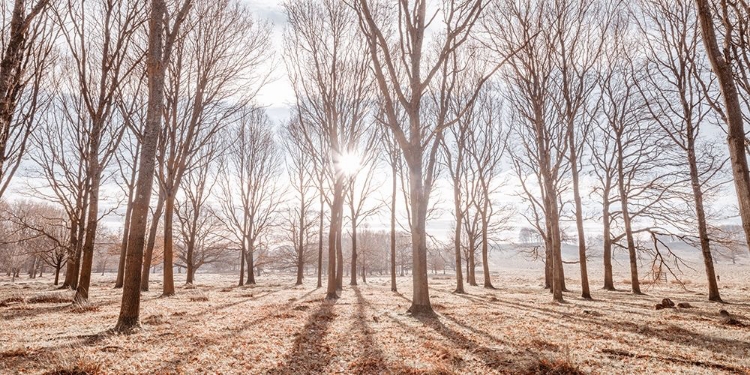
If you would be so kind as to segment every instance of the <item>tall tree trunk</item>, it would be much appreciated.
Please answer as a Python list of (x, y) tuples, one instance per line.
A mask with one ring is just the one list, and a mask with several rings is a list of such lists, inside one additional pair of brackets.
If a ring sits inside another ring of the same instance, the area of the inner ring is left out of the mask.
[(357, 222), (352, 209), (352, 214), (351, 225), (352, 233), (351, 237), (352, 243), (351, 266), (351, 272), (350, 285), (357, 286), (357, 278), (356, 274), (357, 266), (357, 236), (356, 232)]
[[(169, 39), (163, 49), (164, 19), (167, 13), (165, 0), (151, 0), (151, 14), (149, 24), (149, 46), (146, 60), (149, 91), (148, 107), (135, 195), (133, 202), (132, 223), (128, 241), (128, 249), (120, 315), (114, 331), (129, 332), (139, 326), (139, 319), (141, 274), (143, 263), (143, 250), (145, 239), (147, 219), (155, 169), (155, 160), (158, 135), (161, 127), (164, 91), (165, 70), (170, 58), (172, 39)], [(186, 0), (176, 17), (174, 28), (168, 35), (172, 38), (178, 34), (179, 26), (184, 19), (191, 4), (190, 0)]]
[(305, 201), (304, 186), (300, 186), (300, 191), (302, 192), (300, 202), (300, 208), (299, 233), (297, 253), (297, 274), (296, 285), (302, 285), (303, 281), (304, 265), (304, 253), (305, 227), (306, 229), (305, 220), (306, 213), (305, 206)]
[[(708, 57), (718, 80), (725, 106), (727, 129), (727, 140), (733, 175), (746, 242), (750, 251), (750, 175), (745, 148), (746, 141), (743, 120), (742, 109), (732, 67), (724, 57), (718, 44), (709, 1), (705, 0), (696, 0), (698, 15), (698, 20), (700, 24), (703, 43)], [(733, 37), (728, 29), (725, 39)], [(730, 26), (730, 22), (725, 22), (725, 26)]]
[(247, 284), (256, 285), (254, 268), (255, 267), (254, 260), (255, 241), (251, 238), (249, 242), (248, 251), (246, 256), (247, 266)]
[(482, 215), (482, 256), (483, 270), (484, 288), (495, 289), (491, 282), (491, 278), (489, 266), (488, 255), (489, 248), (488, 237), (489, 224), (487, 216), (488, 205), (489, 201), (489, 197), (485, 196), (485, 201)]
[(603, 252), (604, 274), (604, 290), (615, 291), (613, 279), (612, 256), (612, 243), (610, 221), (610, 214), (609, 187), (607, 186), (604, 190), (605, 197), (604, 199), (602, 216), (603, 226)]
[[(96, 153), (98, 153), (98, 145), (92, 145), (92, 150), (89, 156), (91, 165), (89, 169), (93, 175), (90, 178), (90, 190), (85, 237), (82, 249), (82, 260), (80, 278), (74, 299), (77, 303), (88, 302), (88, 293), (90, 285), (93, 262), (93, 257), (98, 219), (99, 188), (100, 182), (100, 178), (99, 165)], [(98, 135), (92, 134), (93, 137)]]
[(333, 199), (331, 207), (331, 213), (328, 238), (328, 256), (327, 279), (327, 285), (326, 300), (338, 299), (337, 290), (337, 265), (336, 254), (338, 235), (340, 228), (341, 219), (343, 204), (343, 183), (340, 177), (337, 177), (334, 184)]
[(240, 265), (239, 282), (238, 286), (242, 286), (246, 283), (244, 283), (245, 265), (245, 260), (246, 250), (244, 245), (245, 241), (244, 239), (243, 241), (243, 245), (241, 250), (240, 251)]
[(129, 233), (129, 229), (130, 225), (132, 208), (132, 191), (131, 191), (126, 210), (125, 219), (123, 227), (123, 233), (122, 237), (120, 253), (120, 257), (118, 263), (118, 271), (115, 286), (115, 288), (122, 288), (123, 284), (124, 276), (125, 262), (127, 251), (127, 241)]
[[(422, 153), (415, 146), (408, 158), (408, 164), (410, 176), (410, 191), (412, 252), (413, 264), (412, 272), (413, 280), (413, 290), (412, 303), (408, 311), (413, 314), (433, 314), (429, 296), (427, 268), (427, 247), (426, 220), (428, 208), (428, 198), (427, 189), (424, 185)], [(415, 113), (411, 118), (411, 130), (419, 129), (418, 117)], [(417, 144), (422, 141), (418, 138), (417, 131), (413, 131), (411, 144)]]
[[(125, 259), (127, 252), (127, 241), (129, 234), (133, 202), (133, 195), (135, 187), (135, 180), (137, 176), (137, 170), (133, 168), (130, 179), (130, 185), (128, 195), (128, 202), (126, 208), (125, 219), (123, 227), (123, 231), (117, 277), (116, 281), (115, 288), (122, 288), (124, 276), (125, 263)], [(138, 163), (138, 155), (135, 156), (134, 163)], [(140, 145), (136, 149), (137, 153), (140, 149)]]
[(456, 286), (455, 293), (465, 293), (463, 282), (461, 248), (461, 226), (463, 225), (462, 220), (463, 216), (457, 196), (458, 192), (456, 187), (454, 187), (454, 202), (455, 200), (454, 208), (456, 211), (456, 223), (454, 235), (454, 247), (456, 267)]
[(568, 138), (570, 151), (569, 152), (575, 209), (576, 223), (578, 239), (578, 246), (582, 291), (581, 296), (585, 299), (591, 299), (587, 268), (586, 243), (585, 238), (583, 218), (583, 211), (579, 183), (578, 159), (576, 142), (574, 133), (571, 124), (571, 129), (568, 133)]
[(76, 218), (71, 218), (70, 239), (69, 243), (70, 247), (66, 250), (67, 256), (65, 278), (63, 284), (61, 288), (66, 288), (75, 289), (74, 285), (78, 282), (72, 278), (77, 274), (74, 270), (77, 264), (76, 258), (77, 254), (77, 233), (78, 223)]
[(141, 291), (149, 291), (149, 282), (151, 265), (153, 258), (153, 250), (155, 245), (157, 232), (158, 232), (158, 225), (164, 208), (165, 200), (165, 195), (162, 189), (160, 188), (157, 204), (152, 216), (147, 245), (145, 250), (143, 268), (141, 278)]
[(547, 221), (546, 226), (547, 232), (544, 237), (545, 253), (545, 289), (549, 289), (552, 293), (552, 289), (553, 279), (552, 281), (553, 273), (553, 267), (552, 246), (552, 242), (550, 238), (551, 229)]
[(168, 191), (165, 204), (164, 221), (164, 242), (163, 277), (163, 291), (162, 296), (171, 296), (175, 294), (173, 270), (173, 223), (176, 187)]
[(337, 268), (336, 281), (336, 287), (338, 291), (342, 291), (343, 289), (344, 263), (343, 258), (343, 246), (342, 242), (343, 232), (342, 225), (343, 227), (343, 206), (342, 206), (336, 236), (336, 256), (337, 260), (336, 264)]
[[(713, 259), (710, 247), (709, 237), (703, 200), (703, 193), (699, 179), (699, 174), (696, 157), (693, 136), (689, 133), (688, 146), (688, 160), (696, 213), (698, 221), (698, 227), (700, 242), (707, 278), (709, 293), (709, 300), (721, 302), (721, 299), (713, 263)], [(692, 133), (690, 127), (687, 132)]]
[(396, 275), (396, 210), (397, 188), (397, 172), (394, 167), (392, 171), (392, 187), (391, 206), (390, 229), (390, 255), (391, 291), (397, 292)]
[(631, 219), (629, 211), (628, 198), (625, 188), (624, 175), (623, 154), (622, 145), (618, 141), (618, 183), (623, 221), (624, 226), (630, 265), (632, 292), (634, 294), (642, 294), (639, 283), (637, 263), (637, 253), (636, 253), (634, 237), (632, 231)]
[(55, 268), (55, 277), (54, 284), (56, 287), (59, 283), (59, 276), (61, 268), (58, 264)]
[(469, 250), (468, 257), (468, 271), (467, 276), (469, 285), (473, 286), (477, 286), (475, 275), (475, 254), (476, 244), (475, 233), (472, 233), (469, 238), (469, 242), (468, 246)]
[(318, 244), (318, 253), (317, 286), (318, 288), (322, 287), (322, 267), (323, 245), (323, 240), (324, 218), (324, 203), (325, 201), (322, 193), (319, 198), (320, 202), (319, 232), (318, 235), (319, 239)]
[[(187, 243), (186, 266), (186, 284), (193, 284), (194, 280), (193, 281), (194, 263), (194, 251), (195, 247), (193, 243)], [(178, 271), (179, 273), (179, 268)]]
[(82, 249), (84, 242), (85, 230), (86, 226), (82, 223), (86, 223), (87, 217), (86, 213), (88, 207), (87, 203), (88, 201), (88, 190), (84, 188), (84, 193), (81, 200), (80, 209), (79, 213), (81, 214), (79, 219), (75, 241), (75, 251), (74, 264), (72, 268), (71, 282), (70, 286), (72, 290), (76, 290), (79, 282), (80, 271), (81, 267)]

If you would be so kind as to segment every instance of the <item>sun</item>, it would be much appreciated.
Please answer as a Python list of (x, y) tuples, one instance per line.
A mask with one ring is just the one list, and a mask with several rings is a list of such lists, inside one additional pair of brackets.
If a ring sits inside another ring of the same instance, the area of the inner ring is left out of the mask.
[(350, 152), (344, 152), (337, 157), (335, 161), (336, 165), (336, 169), (345, 176), (353, 176), (357, 174), (360, 168), (360, 159), (358, 155), (354, 153)]

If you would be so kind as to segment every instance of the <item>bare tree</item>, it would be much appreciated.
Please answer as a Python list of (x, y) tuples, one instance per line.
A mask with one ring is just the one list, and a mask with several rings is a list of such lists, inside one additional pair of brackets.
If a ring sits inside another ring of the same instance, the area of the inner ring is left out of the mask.
[[(426, 92), (429, 86), (446, 88), (452, 84), (452, 74), (443, 74), (443, 79), (433, 80), (439, 73), (458, 69), (455, 63), (454, 56), (470, 35), (485, 6), (484, 1), (446, 2), (442, 10), (428, 16), (426, 1), (402, 1), (391, 7), (382, 2), (364, 0), (352, 1), (348, 3), (356, 10), (362, 31), (367, 38), (372, 66), (382, 98), (387, 127), (394, 135), (403, 153), (409, 172), (412, 247), (414, 268), (412, 306), (408, 309), (412, 314), (432, 313), (429, 297), (427, 273), (427, 242), (426, 221), (437, 164), (437, 156), (442, 132), (457, 122), (459, 118), (447, 118), (447, 97), (441, 97), (437, 122), (425, 121), (422, 110)], [(426, 31), (434, 19), (441, 16), (443, 24), (442, 33), (436, 43), (434, 56), (425, 54)], [(408, 121), (404, 124), (398, 119), (399, 108), (403, 109)], [(479, 89), (487, 77), (477, 77), (475, 87)]]
[(144, 129), (135, 194), (132, 205), (131, 220), (125, 268), (125, 277), (120, 314), (114, 330), (118, 332), (131, 332), (139, 327), (141, 272), (148, 211), (154, 177), (158, 135), (162, 127), (162, 113), (164, 105), (164, 84), (167, 66), (169, 65), (175, 40), (191, 6), (191, 0), (182, 1), (174, 13), (170, 13), (165, 0), (152, 0), (149, 21), (148, 53), (146, 59), (149, 95), (146, 123)]
[[(545, 279), (552, 292), (554, 301), (563, 301), (562, 292), (565, 288), (561, 255), (560, 200), (564, 188), (562, 179), (571, 164), (566, 163), (569, 152), (568, 129), (558, 118), (554, 98), (555, 91), (554, 45), (550, 40), (551, 24), (560, 16), (540, 3), (527, 1), (520, 4), (509, 1), (493, 12), (493, 25), (499, 25), (495, 49), (521, 49), (509, 61), (508, 68), (503, 72), (505, 81), (511, 86), (505, 95), (510, 107), (513, 126), (511, 131), (515, 147), (509, 149), (516, 173), (520, 179), (524, 197), (531, 205), (531, 214), (527, 216), (528, 221), (537, 229), (544, 239), (546, 256)], [(536, 187), (529, 182), (530, 177), (537, 182)], [(513, 27), (504, 28), (506, 24)]]
[(77, 128), (81, 134), (78, 138), (81, 142), (84, 164), (84, 170), (87, 206), (85, 233), (83, 240), (80, 279), (77, 286), (75, 300), (79, 302), (87, 301), (88, 296), (99, 213), (100, 187), (104, 178), (103, 173), (116, 150), (125, 129), (123, 122), (113, 120), (113, 114), (116, 110), (116, 96), (124, 80), (134, 72), (143, 55), (133, 47), (135, 38), (145, 19), (143, 9), (136, 1), (119, 4), (111, 2), (96, 2), (92, 4), (82, 1), (68, 1), (65, 7), (55, 11), (55, 18), (69, 52), (67, 60), (70, 65), (70, 75), (64, 88), (76, 105), (65, 108), (74, 116), (84, 118)]
[[(706, 194), (717, 190), (717, 178), (724, 165), (724, 161), (706, 142), (708, 137), (701, 133), (701, 125), (709, 121), (712, 111), (710, 103), (716, 102), (704, 88), (711, 85), (707, 78), (708, 69), (699, 48), (699, 32), (694, 9), (691, 5), (660, 0), (646, 0), (641, 5), (642, 19), (640, 23), (648, 53), (647, 77), (641, 91), (650, 114), (677, 147), (676, 158), (682, 161), (680, 169), (687, 172), (690, 177), (685, 179), (692, 189), (686, 200), (695, 210), (674, 216), (685, 216), (688, 223), (686, 232), (698, 231), (698, 242), (702, 252), (708, 282), (709, 300), (721, 301), (714, 268), (709, 235), (709, 229), (704, 201)], [(672, 225), (680, 225), (675, 219)]]
[[(356, 149), (366, 127), (366, 117), (369, 111), (368, 97), (372, 82), (369, 73), (365, 42), (357, 32), (356, 23), (356, 14), (342, 3), (332, 0), (317, 3), (309, 0), (298, 0), (285, 3), (285, 8), (289, 21), (289, 27), (285, 34), (286, 51), (285, 59), (296, 96), (296, 115), (305, 130), (304, 135), (311, 149), (319, 145), (321, 151), (314, 154), (319, 167), (324, 168), (331, 189), (329, 193), (330, 221), (328, 237), (328, 272), (327, 299), (337, 299), (337, 290), (341, 288), (343, 276), (343, 255), (341, 244), (346, 182), (347, 175), (352, 173), (362, 151)], [(321, 39), (319, 35), (330, 35)]]
[[(163, 296), (174, 295), (173, 264), (173, 235), (172, 230), (175, 201), (183, 176), (194, 165), (197, 152), (221, 131), (226, 119), (240, 106), (253, 98), (256, 92), (265, 82), (267, 75), (260, 73), (259, 66), (269, 56), (268, 41), (269, 26), (256, 21), (246, 7), (238, 2), (229, 0), (207, 3), (198, 3), (188, 16), (186, 28), (176, 44), (176, 54), (168, 71), (168, 80), (166, 92), (165, 126), (159, 137), (159, 145), (157, 153), (159, 190), (164, 206), (164, 271)], [(229, 101), (238, 103), (232, 106), (226, 105)]]
[[(15, 244), (19, 247), (26, 248), (25, 254), (35, 258), (34, 267), (38, 260), (44, 264), (48, 265), (54, 269), (55, 277), (54, 285), (58, 285), (60, 271), (67, 261), (69, 243), (67, 236), (69, 235), (68, 224), (65, 211), (48, 204), (25, 201), (18, 201), (11, 204), (1, 206), (0, 217), (11, 225), (3, 238), (7, 245)], [(11, 253), (19, 250), (11, 246)], [(11, 254), (10, 260), (19, 258)]]
[[(286, 168), (289, 175), (297, 206), (289, 206), (289, 227), (294, 250), (295, 265), (297, 273), (296, 285), (302, 285), (305, 265), (307, 258), (306, 254), (311, 240), (312, 227), (315, 223), (315, 218), (310, 216), (315, 197), (314, 174), (314, 163), (313, 156), (308, 153), (305, 147), (306, 143), (299, 122), (293, 120), (285, 127), (284, 146), (287, 156), (287, 163)], [(322, 268), (319, 261), (318, 269)]]
[(480, 226), (480, 235), (483, 272), (483, 286), (490, 289), (494, 288), (491, 282), (488, 252), (493, 235), (506, 229), (512, 213), (507, 204), (503, 205), (495, 201), (495, 196), (503, 186), (505, 181), (500, 178), (501, 164), (507, 145), (508, 132), (503, 130), (502, 115), (502, 109), (499, 96), (496, 92), (496, 85), (488, 85), (480, 94), (474, 107), (474, 112), (471, 116), (472, 129), (467, 138), (468, 170), (467, 177), (471, 179), (476, 186), (475, 198), (471, 201), (478, 215)]
[[(717, 17), (724, 28), (718, 30), (723, 33), (717, 36), (717, 28), (710, 0), (696, 0), (697, 10), (696, 14), (705, 50), (719, 84), (724, 104), (724, 120), (727, 125), (727, 140), (742, 223), (745, 233), (746, 241), (750, 250), (750, 171), (747, 160), (746, 148), (746, 138), (741, 104), (736, 79), (737, 73), (732, 64), (742, 47), (747, 49), (747, 44), (732, 48), (731, 40), (736, 40), (736, 34), (742, 40), (747, 40), (747, 22), (744, 29), (735, 30), (734, 23), (729, 18), (730, 7), (734, 7), (741, 12), (744, 8), (744, 16), (750, 15), (750, 8), (745, 1), (733, 6), (729, 6), (729, 1), (720, 1)], [(720, 40), (724, 41), (724, 49), (719, 44)], [(736, 63), (743, 64), (739, 58)], [(748, 69), (747, 64), (743, 69)], [(743, 77), (748, 77), (746, 72)]]
[[(2, 56), (0, 60), (0, 198), (4, 194), (26, 151), (26, 144), (33, 129), (37, 113), (45, 108), (48, 101), (44, 96), (42, 88), (47, 73), (54, 62), (53, 47), (57, 32), (51, 27), (51, 23), (46, 14), (50, 0), (39, 0), (28, 3), (23, 0), (14, 0), (10, 20), (3, 17), (1, 26), (2, 30)], [(2, 9), (4, 15), (9, 2), (3, 2)]]
[(284, 199), (284, 192), (281, 188), (279, 180), (282, 171), (279, 161), (282, 155), (280, 146), (275, 140), (268, 117), (262, 108), (246, 107), (235, 115), (236, 119), (225, 131), (227, 145), (225, 166), (219, 184), (221, 191), (219, 199), (222, 213), (222, 219), (230, 233), (233, 242), (240, 250), (240, 272), (239, 285), (245, 285), (244, 272), (247, 263), (247, 284), (255, 284), (255, 270), (257, 266), (254, 258), (261, 247), (261, 240), (268, 235), (268, 231), (277, 225), (279, 207)]
[(226, 244), (222, 237), (222, 224), (213, 211), (209, 201), (212, 197), (214, 187), (217, 182), (217, 176), (211, 173), (219, 154), (220, 143), (215, 140), (203, 146), (198, 152), (197, 159), (192, 169), (187, 171), (182, 183), (183, 198), (176, 201), (175, 214), (179, 223), (178, 252), (177, 258), (186, 269), (187, 274), (186, 284), (193, 284), (195, 273), (200, 266), (214, 262), (222, 257)]
[(377, 170), (379, 166), (379, 144), (378, 139), (379, 133), (371, 130), (360, 137), (359, 144), (353, 147), (361, 152), (359, 156), (353, 156), (352, 166), (357, 170), (348, 173), (349, 177), (347, 183), (346, 200), (349, 210), (349, 219), (352, 245), (351, 252), (351, 270), (350, 274), (351, 280), (350, 285), (357, 285), (357, 269), (358, 263), (357, 234), (359, 225), (370, 217), (376, 215), (382, 206), (377, 202), (373, 204), (373, 195), (381, 183), (378, 178)]

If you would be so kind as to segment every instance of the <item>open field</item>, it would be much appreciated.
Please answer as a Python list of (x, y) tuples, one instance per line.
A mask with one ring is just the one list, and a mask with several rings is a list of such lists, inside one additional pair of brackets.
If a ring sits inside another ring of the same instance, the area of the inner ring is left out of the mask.
[[(324, 289), (315, 289), (315, 279), (307, 278), (305, 286), (293, 287), (293, 279), (282, 276), (262, 276), (256, 286), (235, 287), (235, 276), (199, 274), (195, 288), (180, 287), (175, 297), (159, 299), (160, 283), (143, 296), (141, 317), (144, 330), (128, 336), (106, 334), (117, 320), (121, 290), (111, 289), (113, 275), (95, 276), (90, 306), (75, 306), (66, 301), (73, 294), (54, 290), (48, 277), (31, 281), (24, 278), (11, 285), (4, 277), (0, 283), (0, 340), (0, 373), (38, 373), (77, 369), (94, 373), (233, 373), (256, 374), (354, 373), (437, 374), (543, 373), (550, 368), (575, 368), (585, 373), (618, 374), (653, 373), (750, 373), (750, 291), (741, 278), (723, 283), (723, 297), (729, 304), (708, 303), (699, 280), (687, 284), (687, 291), (673, 284), (648, 287), (646, 296), (634, 296), (624, 291), (606, 292), (594, 289), (594, 301), (581, 300), (575, 292), (566, 293), (566, 304), (553, 304), (550, 295), (540, 287), (539, 273), (504, 272), (494, 276), (495, 290), (467, 286), (468, 295), (454, 295), (452, 275), (431, 275), (431, 294), (436, 318), (415, 318), (405, 313), (409, 305), (411, 277), (399, 277), (399, 293), (391, 293), (387, 278), (370, 278), (367, 285), (345, 286), (342, 297), (334, 304), (323, 302)], [(665, 297), (692, 304), (693, 308), (655, 310), (653, 306)], [(717, 312), (724, 308), (746, 326), (724, 324)], [(575, 280), (569, 281), (569, 289), (576, 291)]]

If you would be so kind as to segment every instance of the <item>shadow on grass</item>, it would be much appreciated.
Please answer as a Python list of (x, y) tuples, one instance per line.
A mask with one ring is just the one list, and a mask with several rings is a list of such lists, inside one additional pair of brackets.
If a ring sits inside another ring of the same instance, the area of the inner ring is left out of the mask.
[(331, 354), (332, 348), (322, 343), (327, 334), (329, 326), (336, 316), (333, 311), (334, 303), (323, 302), (315, 312), (309, 316), (307, 321), (301, 332), (298, 332), (294, 341), (292, 350), (286, 357), (286, 363), (277, 368), (266, 372), (269, 374), (322, 374), (332, 358)]
[(362, 354), (350, 365), (350, 369), (355, 373), (362, 374), (379, 374), (388, 372), (389, 366), (384, 358), (383, 351), (375, 342), (372, 335), (374, 333), (368, 322), (365, 311), (365, 307), (369, 306), (369, 302), (363, 297), (359, 287), (353, 286), (352, 289), (357, 297), (356, 319), (354, 325), (361, 335), (361, 339), (358, 344)]
[[(504, 301), (499, 299), (492, 301), (469, 295), (455, 295), (461, 298), (472, 300), (477, 303), (499, 306), (549, 316), (551, 322), (555, 322), (559, 325), (564, 322), (573, 323), (570, 329), (578, 329), (577, 324), (586, 324), (610, 330), (636, 334), (658, 339), (664, 341), (698, 348), (715, 352), (721, 352), (732, 355), (738, 350), (750, 350), (750, 343), (739, 340), (722, 338), (718, 332), (715, 336), (709, 336), (670, 324), (662, 324), (649, 326), (648, 324), (637, 324), (632, 322), (609, 319), (605, 317), (594, 317), (576, 314), (528, 304), (517, 301)], [(593, 330), (589, 334), (596, 334)], [(597, 333), (603, 329), (597, 329)]]

